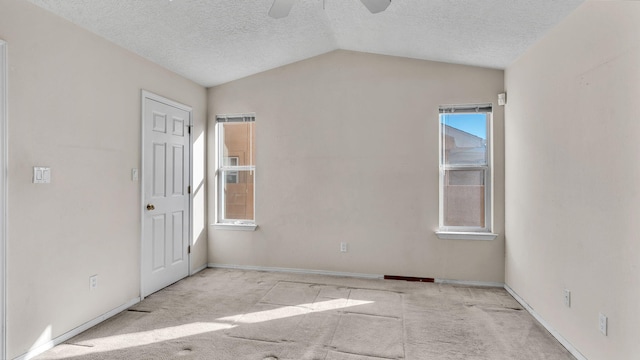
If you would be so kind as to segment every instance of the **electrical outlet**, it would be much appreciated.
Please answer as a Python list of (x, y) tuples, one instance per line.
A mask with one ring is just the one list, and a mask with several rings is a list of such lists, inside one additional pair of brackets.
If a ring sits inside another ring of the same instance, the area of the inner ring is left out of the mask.
[(344, 242), (341, 242), (340, 247), (340, 252), (348, 252), (348, 243)]
[(567, 307), (571, 307), (571, 294), (570, 290), (566, 289), (563, 290), (563, 295), (564, 305)]
[(98, 286), (98, 276), (96, 275), (92, 275), (94, 276), (90, 276), (89, 281), (90, 279), (90, 290), (93, 290), (97, 288)]
[(599, 330), (603, 335), (607, 336), (608, 324), (608, 320), (607, 316), (601, 313), (599, 315)]

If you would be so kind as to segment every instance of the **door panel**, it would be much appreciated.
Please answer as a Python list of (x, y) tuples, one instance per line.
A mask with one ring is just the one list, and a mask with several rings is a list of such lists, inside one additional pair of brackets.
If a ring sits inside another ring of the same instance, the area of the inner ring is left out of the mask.
[(166, 240), (165, 231), (166, 227), (165, 220), (165, 215), (161, 214), (152, 217), (152, 241), (153, 263), (152, 267), (153, 271), (159, 270), (165, 267), (165, 238)]
[(158, 132), (165, 133), (166, 131), (166, 114), (157, 112), (153, 112), (153, 131)]
[(143, 118), (144, 143), (143, 158), (143, 235), (142, 258), (142, 297), (146, 296), (171, 284), (189, 275), (189, 259), (188, 255), (190, 214), (190, 196), (186, 190), (189, 183), (189, 137), (188, 126), (190, 122), (190, 112), (178, 107), (145, 96)]
[(172, 213), (173, 240), (173, 260), (172, 264), (184, 260), (183, 255), (183, 251), (184, 239), (183, 235), (184, 233), (183, 229), (184, 221), (184, 212), (180, 211)]
[(151, 175), (152, 176), (153, 190), (152, 194), (154, 198), (163, 197), (165, 196), (165, 182), (166, 162), (165, 158), (166, 148), (166, 144), (153, 143), (153, 171)]
[(180, 136), (184, 136), (185, 132), (184, 133), (185, 126), (184, 119), (174, 118), (173, 121), (173, 135)]
[(180, 196), (184, 195), (184, 184), (183, 180), (185, 176), (185, 167), (183, 162), (184, 156), (184, 146), (173, 145), (173, 162), (172, 175), (173, 179), (172, 184), (172, 196)]

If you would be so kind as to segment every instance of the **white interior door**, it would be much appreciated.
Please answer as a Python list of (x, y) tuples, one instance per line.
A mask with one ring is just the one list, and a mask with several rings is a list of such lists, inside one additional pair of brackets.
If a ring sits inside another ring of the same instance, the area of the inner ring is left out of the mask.
[(187, 191), (189, 183), (190, 145), (189, 130), (191, 110), (187, 107), (145, 92), (143, 96), (143, 200), (142, 269), (142, 296), (145, 297), (189, 275), (189, 269), (190, 196)]

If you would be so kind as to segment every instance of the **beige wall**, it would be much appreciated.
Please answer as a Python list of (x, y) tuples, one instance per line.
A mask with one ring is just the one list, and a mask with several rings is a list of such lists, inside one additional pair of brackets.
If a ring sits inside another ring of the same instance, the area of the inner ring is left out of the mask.
[[(330, 53), (209, 89), (209, 135), (212, 140), (215, 114), (256, 112), (256, 220), (259, 227), (255, 232), (209, 230), (209, 262), (217, 264), (295, 268), (358, 273), (385, 274), (496, 282), (502, 282), (504, 274), (504, 244), (502, 235), (493, 241), (439, 240), (434, 233), (438, 226), (438, 106), (448, 104), (493, 102), (504, 87), (503, 71), (343, 51)], [(494, 115), (495, 161), (495, 230), (503, 235), (503, 108), (496, 106)], [(210, 223), (214, 222), (215, 202), (213, 196), (215, 169), (211, 165), (208, 172), (210, 188), (209, 207)], [(340, 242), (349, 242), (349, 253), (339, 253)], [(214, 160), (215, 148), (210, 141), (209, 158)]]
[[(640, 1), (588, 1), (505, 71), (508, 96), (505, 130), (506, 146), (506, 282), (552, 326), (589, 360), (634, 359), (640, 354), (640, 293), (638, 223), (640, 211), (640, 23)], [(609, 316), (609, 337), (598, 333), (598, 312)], [(572, 291), (572, 308), (564, 308), (562, 294), (564, 287)]]
[[(195, 156), (199, 163), (199, 181), (204, 182), (204, 134), (206, 110), (206, 90), (201, 87), (21, 0), (1, 0), (0, 5), (0, 37), (8, 42), (9, 59), (9, 180), (8, 269), (8, 356), (12, 358), (29, 350), (139, 296), (140, 252), (140, 183), (131, 181), (131, 169), (140, 167), (140, 116), (141, 88), (193, 106), (195, 123), (194, 140), (199, 139)], [(53, 183), (46, 185), (31, 184), (32, 167), (36, 165), (51, 166)], [(197, 241), (192, 264), (194, 268), (206, 264), (206, 241)], [(204, 239), (206, 231), (204, 224), (204, 196), (195, 220), (200, 226), (199, 236)], [(89, 292), (89, 275), (99, 274), (99, 289)]]

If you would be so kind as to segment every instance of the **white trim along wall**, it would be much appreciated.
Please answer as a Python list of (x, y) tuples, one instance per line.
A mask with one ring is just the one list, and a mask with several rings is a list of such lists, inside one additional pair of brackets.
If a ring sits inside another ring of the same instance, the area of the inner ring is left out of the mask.
[(512, 288), (505, 284), (504, 287), (507, 292), (519, 303), (555, 338), (578, 360), (587, 360), (587, 358), (581, 353), (564, 337), (554, 328), (539, 314), (523, 299), (515, 292)]
[[(29, 360), (64, 342), (81, 333), (103, 322), (135, 305), (141, 301), (140, 297), (132, 299), (125, 303), (69, 331), (53, 339), (30, 350), (26, 353), (14, 358), (14, 360)], [(1, 358), (5, 360), (5, 357)]]
[(8, 137), (7, 130), (7, 122), (8, 112), (7, 108), (8, 102), (8, 95), (7, 48), (7, 43), (0, 39), (0, 358), (5, 359), (6, 355), (6, 272), (6, 256), (7, 192), (7, 141)]

